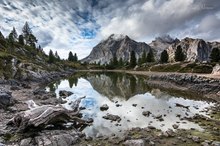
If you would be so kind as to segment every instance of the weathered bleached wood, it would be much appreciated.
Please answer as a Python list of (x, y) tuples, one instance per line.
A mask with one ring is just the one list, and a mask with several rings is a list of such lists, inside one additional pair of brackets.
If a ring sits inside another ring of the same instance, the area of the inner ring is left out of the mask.
[(84, 120), (79, 118), (79, 105), (82, 99), (86, 97), (81, 97), (72, 103), (73, 107), (72, 105), (73, 110), (71, 110), (71, 111), (64, 108), (60, 105), (55, 106), (53, 105), (33, 106), (31, 106), (31, 109), (23, 112), (19, 114), (12, 118), (9, 122), (9, 124), (11, 124), (18, 128), (18, 131), (23, 131), (28, 129), (29, 128), (38, 128), (39, 130), (44, 128), (48, 125), (52, 125), (57, 126), (55, 125), (63, 124), (69, 122), (73, 122), (78, 124), (79, 126), (77, 127), (82, 127), (81, 125), (89, 125), (90, 123)]

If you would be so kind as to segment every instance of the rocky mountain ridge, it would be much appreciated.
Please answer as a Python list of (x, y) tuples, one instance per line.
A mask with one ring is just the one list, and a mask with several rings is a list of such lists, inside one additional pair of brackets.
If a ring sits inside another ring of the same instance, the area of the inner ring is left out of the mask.
[(85, 58), (81, 60), (82, 62), (93, 63), (108, 64), (115, 55), (118, 59), (122, 58), (123, 61), (129, 61), (131, 52), (134, 51), (136, 55), (136, 58), (139, 58), (142, 54), (144, 51), (145, 50), (147, 54), (151, 48), (150, 46), (143, 42), (137, 42), (131, 39), (127, 36), (121, 36), (123, 35), (118, 36), (113, 34), (112, 35), (107, 38), (107, 39), (102, 41), (97, 45), (95, 46), (89, 55)]
[(131, 51), (134, 51), (137, 59), (140, 58), (145, 49), (146, 53), (148, 53), (151, 48), (153, 51), (155, 55), (155, 59), (159, 62), (161, 52), (166, 49), (169, 55), (169, 62), (175, 62), (174, 57), (175, 51), (177, 47), (177, 46), (181, 46), (182, 49), (186, 57), (186, 61), (196, 62), (194, 61), (205, 62), (210, 61), (209, 57), (213, 48), (220, 48), (220, 43), (218, 42), (209, 42), (202, 40), (204, 39), (199, 39), (189, 38), (187, 37), (181, 40), (172, 38), (168, 35), (166, 36), (158, 37), (150, 43), (148, 44), (141, 42), (137, 42), (131, 39), (127, 36), (123, 36), (117, 37), (117, 35), (113, 34), (110, 36), (105, 40), (101, 41), (98, 45), (94, 47), (89, 55), (85, 58), (81, 60), (82, 62), (93, 63), (97, 63), (104, 64), (109, 63), (114, 56), (115, 55), (119, 61), (120, 57), (121, 58), (125, 61), (129, 62), (130, 60), (130, 55)]

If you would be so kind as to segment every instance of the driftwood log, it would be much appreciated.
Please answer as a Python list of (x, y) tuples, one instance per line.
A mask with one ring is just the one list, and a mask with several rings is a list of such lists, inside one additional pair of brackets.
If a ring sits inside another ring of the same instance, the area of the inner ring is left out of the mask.
[(61, 126), (62, 125), (70, 122), (73, 123), (74, 127), (81, 130), (81, 128), (85, 128), (86, 126), (91, 124), (91, 123), (80, 118), (80, 114), (79, 105), (81, 101), (81, 100), (86, 97), (82, 97), (73, 102), (72, 105), (72, 110), (71, 111), (66, 109), (60, 105), (55, 106), (53, 105), (49, 105), (37, 106), (33, 101), (29, 106), (29, 110), (22, 112), (11, 119), (8, 123), (8, 125), (12, 125), (12, 126), (16, 127), (19, 132), (23, 132), (32, 129), (42, 130), (43, 129), (49, 125), (51, 125), (55, 127), (57, 126)]

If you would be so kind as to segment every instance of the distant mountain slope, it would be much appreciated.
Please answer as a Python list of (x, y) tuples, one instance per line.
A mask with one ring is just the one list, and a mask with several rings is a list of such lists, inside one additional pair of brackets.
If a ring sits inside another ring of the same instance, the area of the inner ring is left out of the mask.
[(167, 49), (170, 45), (179, 43), (180, 41), (180, 40), (176, 38), (176, 39), (171, 38), (169, 35), (165, 35), (165, 36), (158, 37), (149, 44), (156, 52), (156, 58), (158, 61), (160, 57), (160, 53), (161, 54), (163, 50)]
[(173, 39), (169, 36), (164, 37), (159, 37), (157, 38), (149, 44), (157, 53), (157, 58), (161, 57), (160, 56), (160, 54), (163, 50), (167, 50), (168, 52), (170, 61), (173, 62), (174, 60), (175, 51), (177, 47), (177, 46), (181, 46), (182, 49), (186, 56), (186, 60), (189, 61), (193, 61), (191, 62), (198, 61), (202, 62), (205, 61), (209, 61), (209, 57), (212, 50), (214, 47), (220, 48), (220, 43), (218, 42), (207, 42), (201, 39), (197, 39), (189, 38), (187, 37), (181, 40), (175, 39)]
[(136, 55), (136, 58), (139, 58), (142, 54), (144, 51), (145, 50), (147, 54), (151, 48), (150, 46), (145, 43), (141, 42), (137, 42), (131, 39), (127, 36), (120, 35), (116, 35), (112, 34), (112, 35), (107, 38), (107, 39), (102, 41), (97, 45), (95, 46), (89, 55), (85, 58), (81, 60), (82, 62), (93, 63), (98, 63), (100, 62), (102, 64), (109, 63), (111, 59), (113, 59), (114, 56), (116, 56), (118, 60), (119, 60), (121, 57), (123, 61), (129, 61), (131, 52), (134, 51)]
[(177, 47), (177, 46), (181, 46), (182, 49), (186, 56), (186, 60), (189, 61), (193, 61), (191, 62), (197, 61), (201, 62), (205, 61), (209, 61), (210, 60), (210, 56), (212, 49), (216, 47), (219, 48), (220, 48), (220, 43), (216, 42), (207, 42), (202, 39), (184, 38), (178, 43), (170, 45), (167, 49), (170, 57), (171, 62), (172, 61), (174, 61), (174, 57), (175, 51)]
[(64, 67), (65, 63), (64, 61), (57, 60), (52, 63), (48, 63), (49, 59), (48, 55), (46, 55), (42, 49), (37, 47), (38, 48), (28, 45), (22, 44), (16, 40), (15, 39), (12, 43), (11, 41), (8, 37), (6, 38), (0, 33), (0, 80), (14, 79), (21, 80), (29, 80), (38, 81), (42, 79), (46, 79), (43, 77), (47, 77), (50, 76), (52, 72), (64, 71)]

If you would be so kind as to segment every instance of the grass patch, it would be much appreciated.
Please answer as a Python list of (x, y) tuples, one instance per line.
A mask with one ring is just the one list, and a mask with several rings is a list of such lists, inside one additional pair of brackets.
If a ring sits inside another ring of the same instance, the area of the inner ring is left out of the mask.
[(152, 66), (150, 70), (152, 71), (159, 72), (178, 72), (181, 68), (181, 64), (179, 63), (175, 63), (177, 64), (164, 64)]

